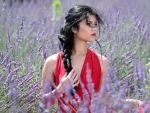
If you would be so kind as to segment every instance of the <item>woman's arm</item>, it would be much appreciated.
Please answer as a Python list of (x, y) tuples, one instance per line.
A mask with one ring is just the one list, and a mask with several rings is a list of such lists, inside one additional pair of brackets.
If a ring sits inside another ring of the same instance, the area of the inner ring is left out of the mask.
[(66, 92), (64, 90), (63, 87), (64, 84), (65, 88), (70, 88), (70, 89), (72, 88), (70, 84), (71, 83), (73, 87), (77, 86), (79, 83), (79, 76), (76, 71), (75, 69), (72, 69), (68, 75), (66, 76), (65, 74), (62, 78), (61, 81), (58, 86), (54, 87), (53, 88), (55, 81), (55, 71), (57, 56), (57, 54), (53, 55), (48, 58), (47, 59), (44, 64), (42, 72), (43, 81), (42, 79), (41, 84), (43, 86), (41, 90), (41, 92), (43, 95), (43, 97), (46, 103), (44, 104), (47, 104), (47, 102), (51, 102), (51, 104), (54, 104), (54, 100), (57, 99), (59, 99), (62, 94)]
[[(98, 54), (99, 59), (100, 61), (102, 72), (102, 77), (100, 86), (102, 86), (99, 88), (105, 87), (103, 86), (108, 84), (107, 78), (108, 80), (108, 71), (109, 63), (106, 57), (102, 56)], [(129, 103), (133, 104), (135, 108), (142, 105), (144, 103), (142, 101), (134, 99), (121, 99), (122, 103)], [(105, 92), (103, 100), (103, 102), (109, 103), (111, 102), (109, 101), (114, 102), (114, 98), (113, 100), (107, 92)]]
[[(102, 56), (98, 54), (97, 53), (100, 62), (102, 74), (101, 82), (100, 83), (100, 90), (103, 90), (104, 86), (108, 84), (108, 79), (107, 81), (108, 77), (108, 69), (109, 63), (106, 57), (102, 55)], [(106, 103), (106, 104), (111, 102), (109, 101), (112, 101), (112, 97), (111, 99), (110, 96), (105, 90), (103, 96), (102, 101)]]
[(45, 103), (46, 105), (48, 101), (52, 102), (50, 103), (52, 104), (56, 103), (54, 102), (54, 98), (50, 99), (49, 98), (49, 97), (51, 94), (52, 92), (56, 98), (57, 97), (58, 97), (56, 90), (53, 90), (54, 88), (52, 84), (55, 83), (55, 71), (57, 56), (57, 54), (55, 54), (47, 58), (44, 64), (42, 71), (42, 76), (41, 87), (42, 85), (41, 93), (43, 98), (44, 98)]

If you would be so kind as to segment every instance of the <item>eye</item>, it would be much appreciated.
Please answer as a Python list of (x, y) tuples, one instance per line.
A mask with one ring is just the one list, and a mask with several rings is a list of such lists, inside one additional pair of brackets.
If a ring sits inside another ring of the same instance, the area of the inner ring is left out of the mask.
[(91, 26), (91, 23), (87, 22), (86, 24), (90, 26)]
[(98, 24), (95, 24), (95, 26), (98, 26)]
[(97, 23), (93, 24), (92, 24), (89, 22), (85, 23), (90, 27), (97, 27), (99, 25)]

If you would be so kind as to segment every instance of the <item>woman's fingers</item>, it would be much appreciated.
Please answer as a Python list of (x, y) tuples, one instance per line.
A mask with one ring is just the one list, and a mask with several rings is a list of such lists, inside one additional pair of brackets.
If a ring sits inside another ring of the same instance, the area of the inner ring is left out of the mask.
[[(62, 78), (60, 84), (57, 86), (60, 91), (63, 92), (64, 92), (64, 91), (65, 87), (71, 86), (70, 85), (70, 82), (74, 88), (76, 86), (79, 84), (79, 76), (75, 69), (72, 69), (68, 75), (66, 73)], [(66, 86), (64, 87), (62, 86)], [(68, 82), (68, 80), (69, 80), (69, 81)]]
[(71, 78), (73, 81), (73, 77), (74, 78), (76, 73), (75, 69), (72, 69), (68, 75), (68, 78)]
[(77, 86), (79, 83), (79, 76), (75, 69), (72, 69), (68, 75), (69, 76), (66, 76), (73, 86)]
[(78, 79), (79, 81), (79, 76), (76, 72), (75, 75), (74, 80), (73, 78), (74, 84)]
[(79, 80), (79, 79), (73, 84), (74, 88), (76, 85), (77, 87), (80, 81)]
[(77, 72), (75, 70), (72, 76), (73, 81), (76, 77), (77, 75)]
[(79, 75), (75, 70), (73, 77), (74, 76), (73, 80), (73, 84), (74, 88), (76, 86), (78, 86), (79, 82)]
[(72, 69), (69, 74), (68, 77), (70, 78), (71, 76), (71, 79), (75, 71), (76, 70)]
[(73, 84), (77, 82), (79, 79), (79, 75), (75, 70), (72, 76), (72, 78)]

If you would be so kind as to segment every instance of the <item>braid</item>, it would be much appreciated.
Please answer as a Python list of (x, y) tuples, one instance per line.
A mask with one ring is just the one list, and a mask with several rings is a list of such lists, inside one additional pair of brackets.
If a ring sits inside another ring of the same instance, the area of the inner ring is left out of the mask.
[(72, 70), (71, 63), (71, 57), (70, 59), (72, 47), (70, 47), (65, 44), (63, 50), (64, 53), (62, 55), (63, 62), (65, 70), (66, 70), (67, 74), (70, 74), (68, 73)]
[[(62, 27), (60, 31), (60, 34), (64, 36), (60, 36), (58, 37), (61, 43), (59, 47), (61, 50), (62, 48), (63, 54), (62, 53), (63, 64), (65, 69), (67, 73), (68, 75), (69, 73), (72, 69), (71, 62), (71, 58), (70, 57), (72, 53), (71, 50), (72, 52), (73, 42), (73, 33), (69, 33), (69, 34), (64, 31), (64, 28), (66, 27)], [(66, 34), (66, 38), (65, 36)]]
[[(71, 58), (70, 57), (72, 53), (71, 51), (73, 46), (73, 36), (69, 38), (68, 38), (65, 40), (64, 41), (65, 37), (61, 38), (59, 36), (59, 39), (62, 45), (63, 55), (62, 53), (63, 64), (65, 69), (67, 73), (67, 76), (69, 74), (72, 69), (71, 62)], [(74, 95), (73, 91), (71, 88), (70, 93), (72, 95)], [(76, 90), (79, 88), (77, 86), (73, 88)]]

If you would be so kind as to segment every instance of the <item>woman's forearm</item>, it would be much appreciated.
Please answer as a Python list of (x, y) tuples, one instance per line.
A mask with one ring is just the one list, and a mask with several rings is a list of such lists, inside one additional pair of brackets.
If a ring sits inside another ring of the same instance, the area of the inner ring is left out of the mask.
[(144, 103), (142, 101), (134, 99), (122, 99), (120, 100), (124, 103), (129, 103), (133, 104), (135, 108), (136, 108), (142, 105)]
[(57, 99), (58, 99), (62, 97), (63, 93), (64, 92), (60, 92), (57, 88), (52, 91), (52, 92), (56, 100)]
[[(134, 108), (136, 108), (142, 105), (144, 103), (142, 101), (135, 99), (121, 99), (121, 101), (123, 104), (128, 103), (128, 104), (132, 104)], [(112, 98), (106, 91), (103, 97), (103, 100), (102, 101), (106, 103), (113, 103), (117, 100), (114, 100), (114, 98)]]
[(43, 95), (44, 103), (46, 108), (50, 105), (54, 105), (56, 101), (57, 100), (62, 97), (63, 93), (61, 92), (56, 88), (57, 89), (55, 89), (52, 91)]

